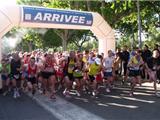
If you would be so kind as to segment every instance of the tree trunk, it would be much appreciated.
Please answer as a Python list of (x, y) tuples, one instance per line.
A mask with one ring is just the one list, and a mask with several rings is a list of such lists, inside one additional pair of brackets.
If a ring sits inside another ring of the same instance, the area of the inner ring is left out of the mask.
[(29, 42), (28, 44), (28, 48), (29, 52), (32, 52), (33, 48), (31, 47), (33, 47), (32, 42)]
[(69, 30), (64, 30), (63, 34), (62, 37), (63, 35), (62, 43), (63, 51), (66, 51), (67, 49), (67, 44), (69, 37)]
[(105, 19), (104, 11), (105, 5), (105, 1), (102, 1), (101, 4), (101, 14), (104, 19)]
[(67, 50), (67, 45), (68, 41), (70, 38), (74, 33), (74, 31), (66, 29), (62, 31), (57, 30), (57, 31), (54, 32), (62, 39), (62, 45), (63, 49), (62, 47), (63, 51), (65, 51)]
[(74, 5), (76, 10), (80, 9), (79, 8), (79, 1), (74, 1)]
[(87, 11), (91, 11), (91, 1), (90, 0), (86, 0), (87, 4)]
[(65, 51), (67, 50), (67, 39), (65, 37), (62, 41), (62, 48), (63, 46), (62, 50)]

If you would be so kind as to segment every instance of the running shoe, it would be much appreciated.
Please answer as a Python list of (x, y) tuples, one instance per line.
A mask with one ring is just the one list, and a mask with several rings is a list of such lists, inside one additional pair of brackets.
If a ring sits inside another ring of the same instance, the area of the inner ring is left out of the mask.
[(82, 95), (77, 91), (76, 90), (76, 95), (79, 97)]
[(97, 95), (97, 91), (94, 90), (92, 93), (93, 96), (96, 96)]
[(3, 94), (3, 96), (6, 96), (7, 95), (9, 91), (5, 91)]
[(56, 97), (54, 93), (52, 95), (51, 93), (50, 99), (56, 99)]
[(17, 98), (17, 94), (15, 90), (13, 96), (13, 98), (17, 99), (15, 98)]
[(32, 91), (32, 95), (34, 96), (36, 92), (36, 90), (34, 88)]
[(64, 91), (63, 94), (66, 98), (70, 98), (71, 96), (70, 97), (69, 91)]
[(132, 93), (134, 92), (130, 92), (129, 95), (131, 97), (133, 97), (134, 94)]
[(41, 94), (43, 94), (43, 90), (39, 89), (38, 92)]
[(109, 88), (106, 88), (106, 92), (109, 93), (111, 92)]
[(157, 97), (160, 97), (160, 95), (157, 91), (155, 94)]
[(20, 97), (20, 94), (18, 90), (16, 92), (16, 96), (19, 97)]

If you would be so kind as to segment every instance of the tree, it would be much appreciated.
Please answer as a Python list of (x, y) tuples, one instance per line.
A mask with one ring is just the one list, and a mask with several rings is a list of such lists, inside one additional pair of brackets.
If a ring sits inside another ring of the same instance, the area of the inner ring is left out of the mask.
[(78, 30), (76, 31), (75, 31), (73, 35), (69, 41), (70, 43), (74, 43), (80, 51), (81, 49), (82, 51), (82, 47), (85, 42), (90, 40), (90, 38), (92, 35), (92, 33), (90, 31), (86, 30), (87, 31), (82, 30)]
[[(70, 9), (83, 10), (96, 12), (100, 13), (105, 20), (110, 24), (112, 28), (117, 30), (124, 34), (125, 40), (129, 39), (133, 39), (133, 41), (137, 41), (137, 33), (138, 29), (137, 18), (137, 10), (136, 1), (128, 0), (120, 1), (122, 0), (114, 0), (111, 2), (106, 2), (102, 0), (88, 1), (90, 0), (85, 1), (67, 0), (63, 1), (57, 0), (51, 1), (53, 0), (39, 0), (35, 2), (36, 1), (30, 0), (18, 0), (20, 4), (36, 5), (41, 6), (52, 8), (59, 8)], [(160, 23), (158, 22), (159, 18), (155, 16), (157, 15), (160, 17), (160, 11), (159, 6), (160, 8), (160, 2), (158, 1), (154, 1), (150, 0), (148, 1), (140, 1), (140, 10), (141, 16), (142, 22), (141, 20), (142, 26), (142, 31), (148, 33), (149, 33), (149, 29), (153, 26), (158, 27)], [(62, 40), (62, 45), (64, 50), (66, 50), (67, 46), (67, 44), (71, 39), (75, 39), (73, 34), (76, 34), (75, 30), (64, 30), (56, 29), (55, 32)], [(75, 41), (71, 41), (74, 42), (75, 44)], [(152, 34), (147, 34), (150, 35)]]
[(35, 31), (33, 30), (35, 29), (29, 29), (27, 33), (23, 36), (22, 41), (21, 42), (23, 43), (19, 43), (23, 45), (23, 46), (27, 46), (28, 47), (28, 51), (32, 51), (33, 49), (40, 48), (42, 47), (42, 43), (41, 40), (42, 42), (41, 35)]
[(55, 30), (51, 29), (50, 29), (44, 34), (42, 43), (43, 43), (44, 48), (56, 48), (62, 45), (62, 40), (55, 32)]

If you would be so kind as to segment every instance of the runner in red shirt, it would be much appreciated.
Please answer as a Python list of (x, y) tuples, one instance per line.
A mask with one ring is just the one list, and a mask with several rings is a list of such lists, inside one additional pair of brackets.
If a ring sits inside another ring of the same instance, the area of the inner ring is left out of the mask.
[(55, 71), (55, 67), (54, 69), (56, 63), (54, 58), (53, 55), (49, 54), (47, 54), (45, 58), (44, 64), (44, 68), (41, 73), (43, 79), (43, 83), (44, 91), (48, 90), (46, 89), (47, 87), (47, 80), (49, 84), (49, 88), (51, 89), (51, 93), (50, 97), (51, 99), (55, 99), (56, 98), (55, 95), (55, 88), (56, 80), (55, 73), (56, 75)]
[(35, 59), (33, 56), (30, 60), (29, 64), (28, 65), (27, 72), (28, 70), (28, 88), (32, 90), (32, 94), (34, 95), (35, 94), (37, 81), (36, 79), (37, 75), (37, 65), (35, 63)]

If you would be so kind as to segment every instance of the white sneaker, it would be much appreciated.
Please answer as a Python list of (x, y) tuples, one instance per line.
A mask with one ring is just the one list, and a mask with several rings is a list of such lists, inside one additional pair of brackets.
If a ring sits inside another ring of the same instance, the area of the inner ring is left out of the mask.
[(66, 90), (64, 90), (63, 93), (63, 95), (66, 95)]
[(110, 93), (111, 92), (109, 88), (107, 88), (106, 91), (108, 93)]
[(19, 97), (20, 97), (20, 95), (19, 91), (16, 91), (16, 96)]
[(44, 92), (40, 89), (38, 90), (41, 95), (42, 93)]
[(64, 91), (63, 94), (66, 98), (70, 98), (71, 96), (70, 97), (69, 91)]
[(131, 97), (133, 97), (134, 94), (132, 93), (134, 92), (130, 92), (129, 95)]
[(14, 97), (16, 100), (17, 96), (16, 91), (14, 91), (13, 99)]
[(79, 98), (81, 95), (77, 90), (76, 93)]
[(157, 97), (160, 97), (160, 94), (156, 92), (157, 93), (155, 93)]
[(92, 93), (93, 96), (96, 96), (96, 92), (94, 90)]
[(86, 91), (86, 87), (84, 85), (82, 88), (82, 91)]
[(3, 94), (3, 96), (6, 96), (8, 93), (8, 91), (5, 91)]

